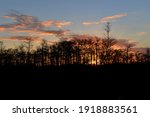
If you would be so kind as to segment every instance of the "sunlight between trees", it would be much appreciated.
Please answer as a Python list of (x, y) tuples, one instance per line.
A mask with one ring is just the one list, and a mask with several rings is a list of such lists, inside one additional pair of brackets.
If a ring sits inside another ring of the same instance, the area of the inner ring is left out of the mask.
[(47, 66), (51, 65), (56, 66), (72, 64), (94, 65), (116, 64), (120, 64), (141, 63), (149, 63), (150, 61), (150, 50), (148, 47), (146, 53), (143, 53), (139, 51), (132, 50), (132, 49), (136, 44), (127, 40), (119, 40), (115, 39), (110, 36), (111, 26), (112, 25), (108, 22), (105, 26), (105, 37), (103, 38), (95, 36), (85, 35), (71, 35), (65, 38), (61, 37), (61, 41), (50, 45), (49, 44), (47, 40), (42, 40), (40, 46), (35, 49), (32, 49), (33, 45), (33, 38), (28, 36), (24, 37), (25, 41), (20, 45), (16, 48), (5, 49), (2, 41), (0, 41), (0, 65), (28, 65), (43, 66)]

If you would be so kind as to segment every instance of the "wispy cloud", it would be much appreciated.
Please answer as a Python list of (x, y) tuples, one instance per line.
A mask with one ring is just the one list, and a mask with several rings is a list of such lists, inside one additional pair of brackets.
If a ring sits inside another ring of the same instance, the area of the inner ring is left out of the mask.
[(55, 35), (59, 37), (60, 35), (60, 37), (68, 33), (70, 31), (68, 30), (56, 30), (58, 31), (54, 30), (42, 30), (36, 33), (39, 35), (45, 35), (49, 36), (50, 35)]
[(97, 25), (101, 23), (99, 22), (84, 22), (81, 24), (86, 25), (88, 26), (89, 25)]
[(65, 21), (55, 20), (56, 21), (52, 20), (48, 20), (46, 21), (41, 21), (40, 23), (43, 27), (47, 27), (54, 26), (59, 28), (63, 28), (64, 26), (68, 26), (72, 24), (73, 23), (69, 21)]
[(114, 21), (115, 21), (123, 17), (127, 16), (127, 14), (125, 13), (121, 13), (123, 14), (119, 14), (105, 17), (100, 20), (100, 23), (105, 23), (113, 20)]
[(144, 36), (148, 33), (146, 32), (140, 32), (136, 33), (138, 36)]
[(35, 35), (40, 36), (44, 37), (43, 36), (45, 37), (46, 36), (56, 35), (54, 36), (60, 37), (64, 35), (69, 33), (71, 31), (69, 30), (14, 30), (11, 32), (18, 33), (27, 33), (31, 36), (37, 36)]
[(0, 32), (6, 30), (4, 28), (0, 26)]
[(41, 40), (42, 39), (38, 37), (24, 36), (13, 36), (11, 37), (10, 38), (10, 39), (15, 40), (27, 41), (31, 41), (29, 40), (36, 42), (40, 42)]
[(72, 23), (68, 21), (53, 21), (54, 26), (59, 27), (57, 28), (62, 28), (62, 27), (71, 25)]
[(122, 14), (118, 14), (114, 15), (101, 18), (99, 21), (95, 22), (84, 22), (81, 24), (86, 25), (94, 25), (92, 24), (97, 25), (98, 25), (102, 23), (105, 23), (111, 21), (115, 21), (123, 17), (127, 16), (127, 14), (125, 13), (120, 13)]
[[(44, 33), (48, 35), (60, 35), (64, 34), (69, 31), (68, 30), (66, 31), (67, 30), (62, 30), (62, 29), (64, 26), (68, 26), (72, 24), (70, 21), (50, 20), (43, 21), (39, 21), (37, 17), (32, 16), (28, 15), (25, 15), (17, 12), (13, 12), (8, 15), (3, 16), (3, 18), (13, 19), (11, 20), (15, 21), (13, 23), (9, 23), (0, 25), (0, 31), (5, 31), (5, 30), (7, 31), (14, 32), (18, 33), (23, 32), (35, 34), (44, 34)], [(56, 30), (48, 30), (49, 26), (50, 27), (54, 26), (53, 27), (61, 28), (61, 30), (60, 29)]]
[[(0, 41), (5, 41), (3, 40), (8, 41), (18, 41), (25, 42), (30, 40), (35, 43), (42, 43), (43, 39), (39, 37), (34, 36), (36, 37), (30, 36), (13, 36), (11, 37), (0, 37)], [(56, 43), (56, 42), (48, 40), (47, 39), (47, 43), (50, 45)]]
[(41, 42), (42, 40), (42, 39), (38, 37), (24, 36), (13, 36), (11, 37), (0, 37), (0, 40), (5, 40), (18, 41), (18, 40), (21, 41), (29, 41), (30, 40), (34, 42)]

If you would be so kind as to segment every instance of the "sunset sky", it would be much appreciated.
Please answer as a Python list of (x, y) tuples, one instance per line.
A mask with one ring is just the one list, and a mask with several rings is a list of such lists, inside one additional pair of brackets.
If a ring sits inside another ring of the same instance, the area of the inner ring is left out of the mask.
[[(7, 47), (11, 47), (16, 46), (20, 43), (19, 39), (23, 41), (23, 36), (28, 36), (39, 37), (35, 39), (38, 42), (41, 38), (46, 39), (50, 41), (57, 41), (59, 36), (63, 35), (76, 34), (85, 34), (96, 35), (102, 37), (104, 36), (104, 27), (106, 22), (111, 22), (112, 28), (111, 36), (118, 39), (128, 39), (132, 41), (138, 42), (137, 45), (139, 47), (150, 47), (150, 12), (149, 14), (150, 8), (150, 0), (0, 0), (0, 40), (4, 42)], [(22, 38), (18, 37), (22, 36)]]

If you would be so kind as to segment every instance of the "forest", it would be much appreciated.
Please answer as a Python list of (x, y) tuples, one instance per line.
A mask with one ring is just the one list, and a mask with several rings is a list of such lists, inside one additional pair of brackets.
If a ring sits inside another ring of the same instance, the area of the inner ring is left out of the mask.
[(117, 63), (122, 64), (143, 63), (148, 63), (150, 60), (150, 50), (149, 48), (145, 49), (145, 52), (137, 51), (139, 50), (135, 50), (131, 49), (137, 44), (124, 39), (120, 40), (115, 39), (110, 36), (110, 23), (107, 23), (105, 30), (106, 33), (104, 38), (99, 37), (95, 36), (85, 35), (73, 35), (66, 37), (61, 37), (61, 41), (51, 44), (46, 40), (43, 39), (41, 43), (37, 48), (33, 50), (33, 45), (34, 37), (26, 36), (19, 36), (17, 37), (26, 40), (17, 47), (13, 49), (12, 48), (6, 49), (4, 49), (2, 40), (0, 43), (0, 65), (3, 66), (13, 65), (16, 66), (23, 65), (44, 66), (58, 66), (72, 64), (93, 65), (98, 66), (96, 65), (115, 64)]
[[(51, 44), (46, 40), (43, 39), (40, 45), (35, 50), (33, 47), (34, 38), (29, 36), (18, 36), (18, 38), (23, 38), (24, 42), (16, 48), (11, 48), (5, 49), (4, 44), (1, 40), (0, 43), (0, 65), (1, 83), (0, 90), (2, 95), (1, 98), (7, 99), (145, 99), (149, 98), (148, 94), (143, 91), (148, 91), (149, 87), (148, 76), (149, 75), (147, 67), (149, 67), (150, 59), (150, 49), (146, 48), (144, 52), (134, 49), (136, 43), (124, 39), (120, 40), (111, 37), (110, 33), (111, 29), (110, 23), (108, 22), (105, 28), (105, 37), (101, 37), (88, 35), (71, 35), (67, 37), (61, 37), (61, 41)], [(144, 83), (144, 88), (139, 86)], [(12, 91), (14, 95), (11, 94)]]

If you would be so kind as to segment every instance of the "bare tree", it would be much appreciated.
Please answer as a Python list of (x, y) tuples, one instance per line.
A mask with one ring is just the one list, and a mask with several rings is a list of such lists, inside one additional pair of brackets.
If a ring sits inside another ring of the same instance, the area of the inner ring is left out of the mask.
[(47, 60), (48, 62), (48, 55), (47, 57), (49, 48), (48, 45), (47, 40), (45, 40), (43, 39), (41, 44), (41, 48), (42, 62), (42, 66), (47, 65), (48, 64)]
[(25, 42), (25, 46), (27, 49), (27, 63), (28, 65), (31, 64), (31, 50), (33, 46), (32, 44), (33, 40), (33, 38), (29, 36), (28, 35), (25, 39), (24, 44)]
[(24, 65), (26, 64), (26, 57), (25, 44), (23, 43), (20, 44), (22, 45), (19, 45), (17, 49), (18, 49), (19, 53), (18, 51), (19, 56), (18, 54), (19, 60), (19, 64)]
[(101, 49), (102, 47), (101, 48), (102, 44), (102, 39), (98, 37), (95, 37), (95, 41), (94, 45), (95, 49), (95, 61), (96, 67), (98, 65), (98, 61), (100, 58)]
[(105, 26), (105, 30), (104, 28), (105, 32), (105, 37), (102, 41), (103, 54), (102, 52), (103, 59), (106, 61), (103, 63), (108, 64), (109, 64), (110, 60), (110, 55), (111, 57), (110, 53), (111, 51), (111, 47), (117, 43), (116, 39), (115, 39), (110, 36), (111, 26), (110, 22), (107, 22)]

